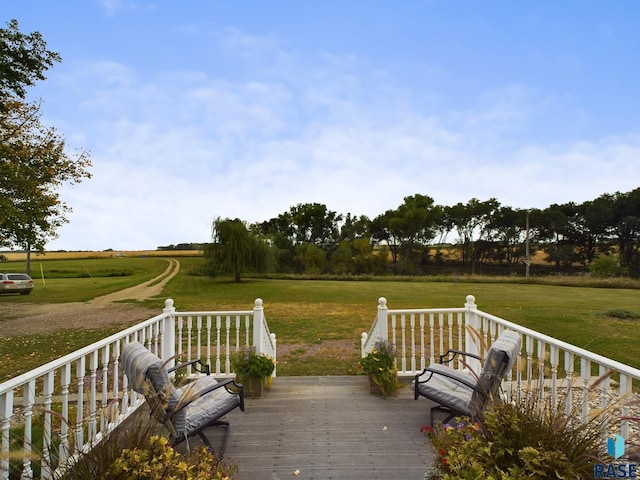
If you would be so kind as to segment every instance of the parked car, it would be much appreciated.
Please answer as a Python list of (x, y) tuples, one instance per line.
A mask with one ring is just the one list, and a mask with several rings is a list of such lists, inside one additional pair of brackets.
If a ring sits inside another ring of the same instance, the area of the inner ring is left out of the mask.
[(29, 295), (33, 289), (33, 280), (29, 275), (21, 273), (0, 273), (0, 294), (15, 293), (19, 293), (22, 295)]

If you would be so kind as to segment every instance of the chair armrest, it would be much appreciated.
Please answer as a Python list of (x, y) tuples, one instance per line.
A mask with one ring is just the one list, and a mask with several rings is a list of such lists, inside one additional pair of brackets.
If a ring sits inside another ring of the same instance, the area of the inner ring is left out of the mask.
[[(454, 360), (457, 355), (468, 356), (480, 360), (480, 356), (467, 352), (455, 349), (449, 349), (447, 352), (439, 356), (439, 363), (441, 364), (448, 363)], [(449, 354), (454, 354), (448, 359), (444, 360)]]
[(230, 393), (232, 393), (229, 387), (231, 384), (238, 389), (238, 394), (240, 398), (240, 409), (244, 412), (244, 393), (242, 384), (238, 384), (232, 379), (227, 379), (212, 385), (210, 385), (197, 391), (190, 389), (188, 383), (183, 390), (183, 394), (175, 407), (167, 416), (169, 419), (188, 406), (193, 402), (198, 400), (207, 394), (223, 387)]
[(210, 375), (210, 366), (207, 364), (200, 361), (200, 359), (196, 359), (191, 361), (178, 364), (173, 367), (169, 368), (167, 371), (170, 373), (179, 369), (184, 368), (190, 365), (194, 367), (195, 370), (199, 373), (205, 373), (206, 375)]

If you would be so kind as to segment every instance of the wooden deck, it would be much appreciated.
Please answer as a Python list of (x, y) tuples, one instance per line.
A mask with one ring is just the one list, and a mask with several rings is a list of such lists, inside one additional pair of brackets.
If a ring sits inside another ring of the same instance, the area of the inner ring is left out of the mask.
[(383, 398), (369, 393), (367, 378), (363, 376), (338, 376), (334, 377), (279, 377), (274, 380), (270, 391), (263, 398), (247, 399), (245, 413), (237, 409), (224, 417), (231, 423), (231, 431), (225, 457), (237, 463), (239, 470), (237, 478), (241, 480), (278, 479), (386, 479), (423, 480), (426, 466), (435, 458), (430, 444), (419, 428), (429, 423), (429, 403), (425, 400), (414, 401), (411, 389), (406, 385), (396, 397)]

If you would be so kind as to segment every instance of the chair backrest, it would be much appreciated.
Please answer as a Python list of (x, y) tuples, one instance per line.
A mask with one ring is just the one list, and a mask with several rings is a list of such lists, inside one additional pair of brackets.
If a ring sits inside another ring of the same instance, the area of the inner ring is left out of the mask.
[[(144, 396), (154, 417), (159, 421), (168, 426), (168, 420), (179, 431), (185, 419), (173, 417), (171, 413), (180, 400), (181, 391), (175, 388), (161, 359), (137, 342), (130, 342), (123, 348), (121, 356), (123, 367), (131, 388)], [(181, 417), (185, 415), (183, 411)]]
[(473, 392), (472, 401), (478, 413), (482, 411), (486, 402), (490, 400), (492, 396), (496, 394), (503, 378), (512, 368), (516, 360), (521, 347), (521, 338), (519, 333), (512, 331), (504, 331), (496, 341), (491, 346), (486, 354), (482, 370), (479, 376), (479, 384), (483, 392)]

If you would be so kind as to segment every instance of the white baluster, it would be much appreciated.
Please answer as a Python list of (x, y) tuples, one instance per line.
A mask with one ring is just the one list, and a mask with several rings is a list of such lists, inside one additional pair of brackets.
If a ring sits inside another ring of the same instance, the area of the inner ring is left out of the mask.
[(416, 371), (416, 354), (415, 347), (416, 343), (415, 334), (415, 314), (411, 314), (410, 319), (411, 342), (411, 354), (410, 358), (411, 362), (411, 371)]
[(565, 414), (569, 417), (571, 415), (573, 408), (574, 367), (574, 354), (570, 352), (564, 352), (565, 362), (564, 362), (566, 373), (566, 379), (567, 389), (565, 410)]
[(42, 479), (48, 480), (52, 478), (52, 459), (51, 455), (52, 441), (52, 403), (55, 381), (54, 371), (49, 371), (43, 377), (43, 406), (44, 410), (43, 415), (43, 455), (41, 465), (41, 475)]
[(84, 356), (76, 361), (76, 374), (77, 396), (76, 426), (75, 431), (75, 451), (78, 452), (83, 448), (84, 442), (84, 433), (83, 429), (84, 413), (84, 386), (85, 364), (85, 358)]
[[(215, 356), (216, 360), (215, 369), (216, 375), (221, 373), (221, 328), (222, 323), (220, 315), (216, 315), (216, 333), (215, 352)], [(253, 327), (256, 328), (258, 327)]]
[(104, 433), (106, 431), (111, 420), (108, 415), (109, 411), (108, 407), (109, 381), (109, 357), (110, 349), (108, 344), (102, 350), (101, 354), (102, 374), (102, 387), (101, 398), (100, 421), (100, 431)]
[(211, 315), (207, 315), (207, 345), (206, 364), (210, 366), (211, 364), (211, 337), (212, 323), (212, 319)]
[(69, 453), (69, 441), (68, 437), (69, 423), (69, 386), (71, 382), (71, 365), (67, 363), (68, 364), (63, 365), (60, 371), (61, 393), (61, 417), (60, 434), (59, 457), (59, 464), (64, 465), (68, 459)]
[(426, 366), (425, 338), (425, 317), (424, 313), (421, 313), (419, 319), (420, 317), (420, 369), (423, 370)]
[(88, 442), (94, 442), (97, 432), (97, 381), (98, 359), (98, 351), (96, 350), (90, 354), (90, 382), (89, 405), (89, 415), (88, 438)]
[(21, 476), (21, 480), (28, 480), (33, 479), (33, 471), (31, 466), (32, 438), (32, 428), (33, 406), (35, 402), (35, 380), (31, 380), (23, 386), (23, 420), (24, 424), (23, 447), (24, 456), (23, 459), (23, 467)]
[(557, 410), (557, 405), (558, 401), (557, 396), (557, 384), (558, 362), (558, 347), (551, 345), (549, 347), (550, 357), (549, 359), (551, 367), (551, 403), (554, 414)]
[(434, 337), (435, 323), (434, 314), (429, 312), (429, 324), (430, 344), (429, 342), (430, 348), (429, 363), (431, 364), (435, 363), (435, 341)]
[(591, 363), (587, 358), (581, 357), (580, 362), (580, 372), (583, 384), (582, 387), (582, 421), (585, 425), (588, 421), (589, 408), (588, 396), (589, 398), (589, 390)]
[(444, 346), (444, 318), (443, 313), (438, 313), (439, 336), (439, 355), (443, 355), (445, 351)]

